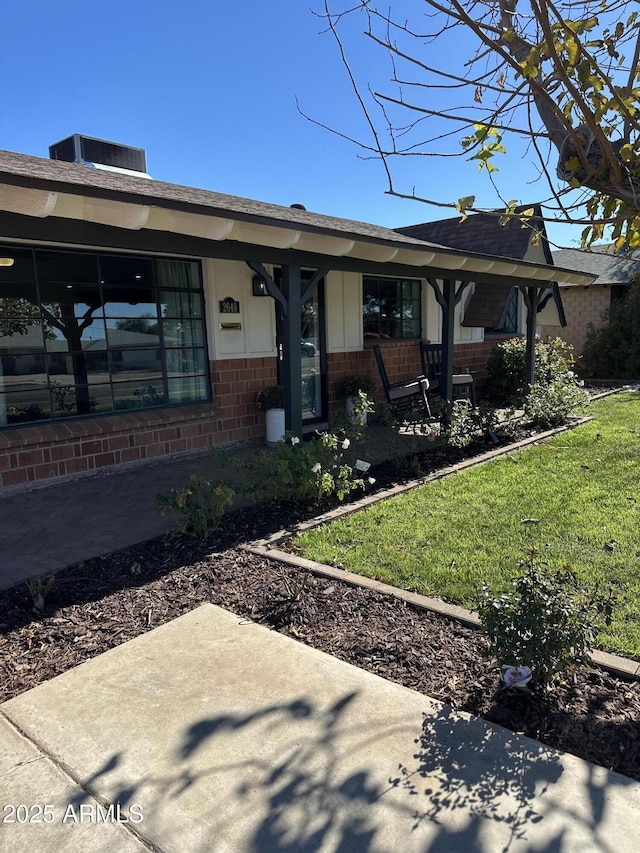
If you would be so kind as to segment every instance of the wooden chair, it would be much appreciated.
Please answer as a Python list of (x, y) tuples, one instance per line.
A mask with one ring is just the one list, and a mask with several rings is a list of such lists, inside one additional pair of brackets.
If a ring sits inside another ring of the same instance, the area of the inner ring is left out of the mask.
[(432, 417), (428, 399), (429, 381), (426, 376), (420, 376), (413, 380), (391, 384), (389, 381), (380, 346), (376, 344), (372, 347), (385, 396), (387, 402), (396, 417), (400, 419), (405, 419), (409, 416), (417, 413), (426, 412), (428, 419)]
[[(431, 394), (440, 390), (442, 349), (441, 344), (429, 344), (420, 342), (420, 349), (421, 362), (423, 373), (429, 380)], [(453, 382), (453, 399), (465, 398), (470, 399), (474, 409), (477, 404), (473, 375), (467, 371), (457, 371), (454, 365)]]

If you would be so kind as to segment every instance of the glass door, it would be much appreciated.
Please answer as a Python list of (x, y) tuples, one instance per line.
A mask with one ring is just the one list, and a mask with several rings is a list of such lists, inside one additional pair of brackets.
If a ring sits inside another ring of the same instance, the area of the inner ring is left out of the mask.
[(325, 406), (325, 383), (326, 361), (324, 353), (324, 313), (323, 309), (324, 281), (318, 284), (315, 295), (302, 306), (301, 317), (301, 352), (302, 374), (302, 400), (303, 422), (312, 422), (324, 419), (326, 411)]
[[(302, 413), (303, 423), (310, 424), (326, 420), (327, 405), (326, 396), (326, 367), (324, 317), (324, 279), (318, 283), (314, 296), (303, 304), (301, 311), (300, 344), (301, 350)], [(276, 306), (276, 311), (279, 359), (278, 366), (280, 372), (282, 347), (280, 330), (281, 324), (280, 314)], [(301, 270), (301, 276), (303, 283), (310, 280), (313, 275), (313, 271)], [(276, 269), (276, 282), (278, 278)]]

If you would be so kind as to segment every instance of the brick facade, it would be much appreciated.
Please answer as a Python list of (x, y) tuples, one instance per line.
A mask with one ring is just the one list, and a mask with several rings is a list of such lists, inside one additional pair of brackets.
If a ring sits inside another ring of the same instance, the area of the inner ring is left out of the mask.
[[(276, 358), (241, 358), (215, 361), (210, 365), (215, 402), (172, 408), (143, 410), (99, 417), (17, 427), (0, 431), (0, 494), (31, 487), (44, 482), (89, 475), (101, 469), (138, 464), (154, 459), (199, 451), (213, 446), (258, 441), (265, 436), (265, 414), (255, 406), (255, 395), (260, 389), (276, 382)], [(336, 394), (338, 383), (348, 375), (370, 375), (377, 382), (380, 399), (383, 395), (372, 350), (368, 347), (364, 351), (329, 354), (327, 358), (329, 382), (329, 415), (345, 404)], [(421, 371), (418, 344), (413, 341), (383, 344), (385, 361), (391, 383), (417, 376)], [(456, 363), (470, 369), (481, 379), (488, 354), (497, 340), (455, 346)]]
[(142, 463), (155, 458), (200, 451), (210, 446), (246, 442), (265, 435), (265, 415), (255, 406), (255, 394), (263, 386), (275, 383), (276, 369), (275, 358), (221, 360), (211, 364), (211, 373), (214, 392), (214, 403), (162, 409), (151, 409), (80, 420), (62, 421), (58, 423), (27, 425), (0, 431), (0, 493), (26, 488), (48, 480), (68, 479), (93, 473), (101, 469)]
[(559, 337), (571, 345), (574, 351), (574, 357), (578, 358), (582, 352), (586, 341), (587, 329), (590, 322), (597, 329), (606, 324), (601, 315), (609, 309), (611, 298), (611, 290), (609, 286), (593, 285), (589, 287), (566, 287), (561, 290), (562, 301), (568, 326), (563, 328), (542, 326), (540, 330), (542, 339)]
[[(345, 404), (343, 399), (339, 398), (336, 390), (341, 380), (350, 375), (369, 375), (376, 382), (379, 399), (385, 399), (371, 346), (367, 346), (364, 351), (329, 354), (328, 359), (329, 389), (329, 409), (331, 413)], [(419, 347), (417, 341), (394, 341), (380, 344), (389, 380), (391, 384), (412, 379), (421, 373)], [(461, 343), (454, 346), (455, 365), (461, 369), (471, 371), (480, 386), (486, 376), (486, 365), (489, 354), (500, 341), (514, 337), (509, 334), (501, 336), (494, 336), (482, 342)]]

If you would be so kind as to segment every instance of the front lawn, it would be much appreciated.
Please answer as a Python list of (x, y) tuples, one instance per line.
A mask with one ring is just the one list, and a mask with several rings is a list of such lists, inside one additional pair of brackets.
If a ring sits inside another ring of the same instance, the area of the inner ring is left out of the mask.
[(535, 547), (551, 566), (570, 565), (588, 582), (618, 580), (624, 585), (611, 627), (600, 637), (599, 647), (640, 659), (640, 393), (610, 395), (589, 407), (596, 420), (544, 442), (418, 489), (299, 536), (295, 541), (303, 556), (475, 609), (475, 596), (483, 579), (493, 588), (504, 588), (528, 548)]

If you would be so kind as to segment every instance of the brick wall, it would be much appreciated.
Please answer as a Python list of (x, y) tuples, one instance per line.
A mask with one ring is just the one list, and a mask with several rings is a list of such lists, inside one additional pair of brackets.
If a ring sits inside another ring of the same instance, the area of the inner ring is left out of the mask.
[[(376, 381), (378, 399), (385, 399), (372, 348), (368, 345), (362, 352), (334, 353), (328, 355), (329, 395), (329, 406), (330, 414), (345, 403), (337, 394), (337, 388), (341, 380), (350, 375), (369, 375)], [(395, 341), (381, 344), (381, 349), (390, 384), (412, 379), (422, 373), (418, 342), (414, 341)], [(514, 337), (510, 335), (495, 336), (486, 341), (457, 344), (453, 347), (456, 367), (471, 371), (480, 385), (486, 376), (486, 363), (490, 352), (500, 341)]]
[(588, 324), (592, 323), (596, 329), (603, 326), (602, 314), (609, 309), (610, 305), (611, 294), (609, 286), (591, 286), (586, 288), (582, 287), (570, 287), (562, 288), (561, 293), (567, 324), (565, 328), (542, 326), (540, 331), (543, 339), (547, 337), (559, 337), (573, 346), (574, 354), (576, 358), (582, 353), (586, 339)]
[[(276, 358), (240, 359), (221, 360), (210, 364), (215, 402), (173, 408), (144, 410), (84, 419), (16, 427), (0, 431), (0, 494), (56, 480), (88, 475), (101, 469), (140, 464), (152, 459), (196, 452), (215, 445), (225, 445), (259, 440), (265, 436), (265, 413), (256, 408), (255, 395), (260, 389), (276, 382)], [(370, 375), (377, 382), (379, 398), (383, 396), (373, 352), (367, 347), (364, 351), (328, 354), (329, 396), (330, 414), (345, 404), (336, 391), (339, 381), (349, 375)], [(383, 344), (383, 352), (391, 383), (416, 377), (421, 371), (418, 344), (413, 341)], [(456, 345), (456, 363), (481, 375), (488, 353), (497, 341)]]
[(49, 480), (66, 479), (93, 473), (101, 469), (141, 463), (151, 459), (198, 451), (210, 446), (250, 441), (265, 436), (265, 414), (255, 406), (255, 394), (263, 386), (275, 383), (276, 367), (275, 358), (239, 359), (219, 361), (210, 366), (214, 391), (214, 404), (198, 404), (175, 408), (142, 410), (93, 418), (17, 427), (0, 431), (0, 493), (26, 488)]

